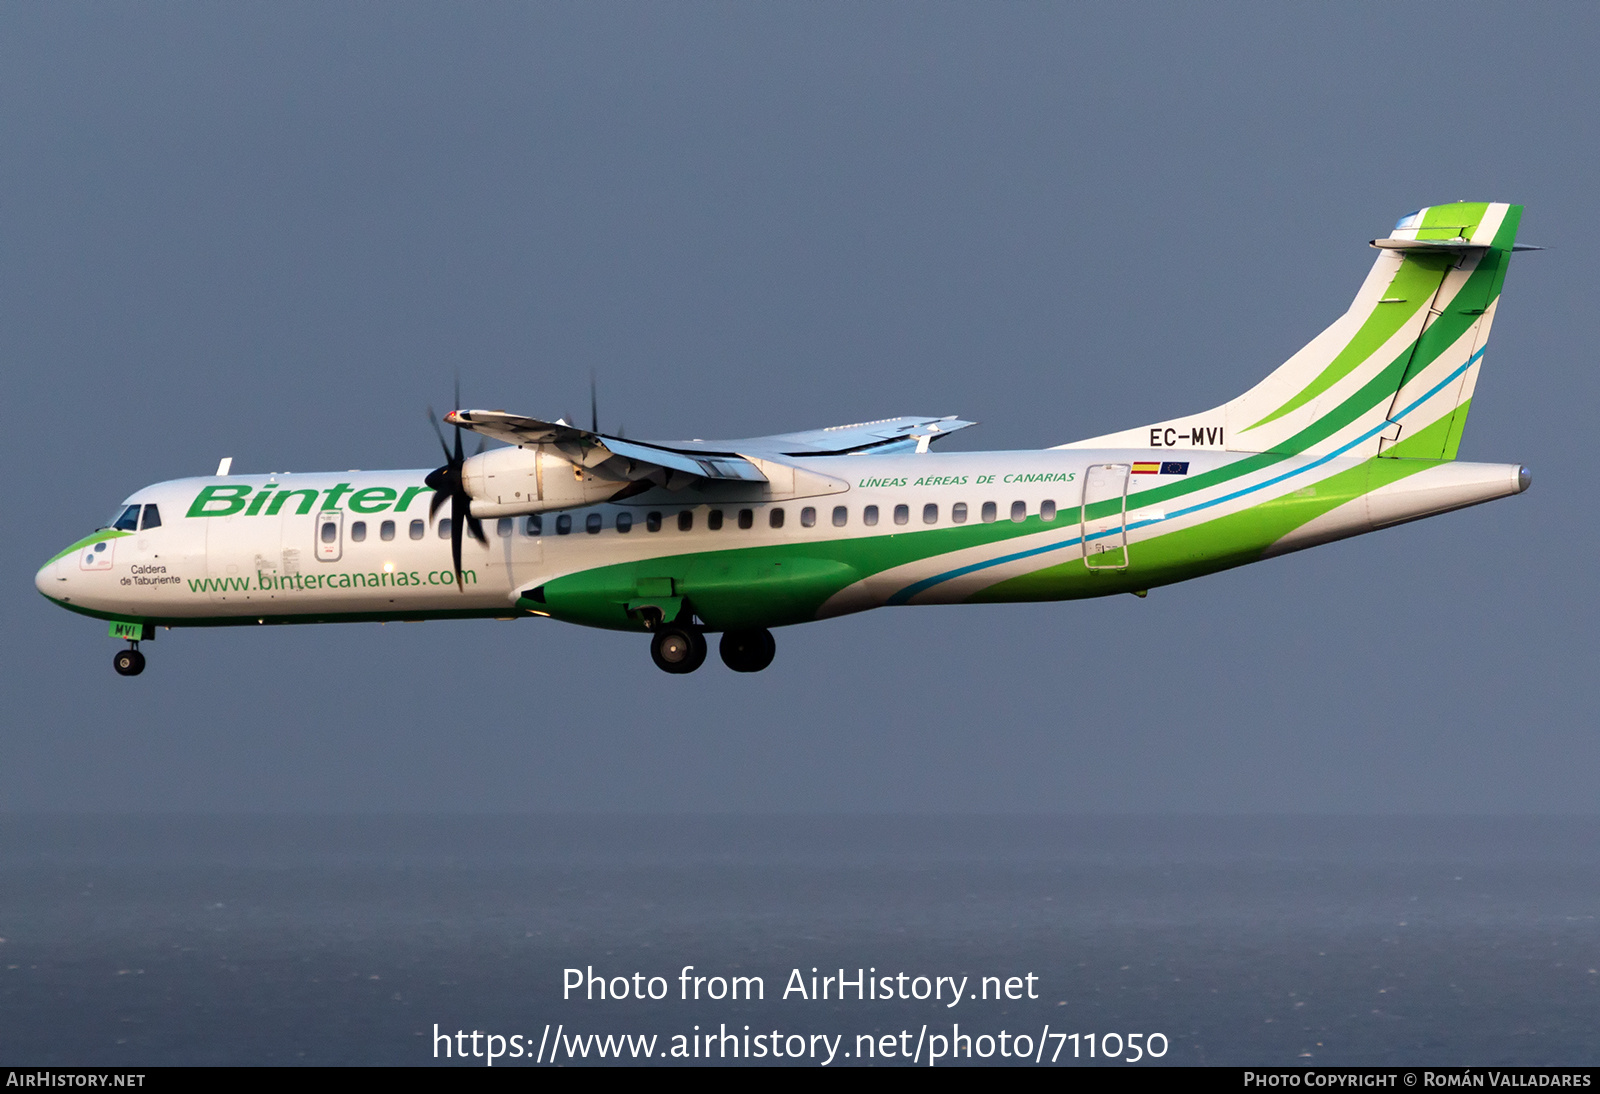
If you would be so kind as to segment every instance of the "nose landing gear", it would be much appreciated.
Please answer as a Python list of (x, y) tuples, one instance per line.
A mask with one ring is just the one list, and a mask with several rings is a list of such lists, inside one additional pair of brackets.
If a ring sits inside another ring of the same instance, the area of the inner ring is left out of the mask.
[(143, 655), (137, 648), (137, 642), (128, 649), (120, 651), (115, 655), (113, 662), (115, 671), (121, 676), (135, 676), (141, 674), (145, 667), (145, 659)]

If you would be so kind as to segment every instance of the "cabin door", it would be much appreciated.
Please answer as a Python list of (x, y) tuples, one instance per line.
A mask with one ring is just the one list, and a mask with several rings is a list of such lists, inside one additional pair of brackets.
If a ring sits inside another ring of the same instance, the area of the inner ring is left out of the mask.
[(1131, 467), (1127, 464), (1097, 464), (1088, 466), (1083, 482), (1082, 540), (1086, 568), (1093, 570), (1123, 570), (1129, 566), (1129, 558), (1126, 525), (1127, 491)]

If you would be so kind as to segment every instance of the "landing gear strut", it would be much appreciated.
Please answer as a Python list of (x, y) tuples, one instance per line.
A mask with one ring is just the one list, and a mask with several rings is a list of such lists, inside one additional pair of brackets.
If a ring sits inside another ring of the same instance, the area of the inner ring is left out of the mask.
[(135, 676), (141, 674), (145, 667), (145, 657), (138, 651), (136, 643), (128, 649), (120, 651), (115, 655), (113, 663), (115, 671), (120, 675), (127, 676)]
[(656, 665), (664, 671), (673, 674), (685, 674), (693, 672), (703, 664), (707, 653), (707, 645), (702, 631), (696, 627), (673, 623), (659, 626), (653, 635), (651, 645), (651, 655)]
[(737, 672), (748, 673), (759, 672), (770, 665), (775, 655), (775, 641), (770, 631), (763, 629), (726, 631), (720, 640), (719, 651), (722, 659), (729, 668)]

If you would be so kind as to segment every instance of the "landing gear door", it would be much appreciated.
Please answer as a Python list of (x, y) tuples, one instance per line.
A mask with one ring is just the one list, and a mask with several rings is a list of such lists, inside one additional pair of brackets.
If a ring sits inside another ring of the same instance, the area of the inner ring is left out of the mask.
[(339, 560), (342, 554), (342, 524), (343, 512), (338, 510), (329, 510), (317, 514), (314, 526), (314, 533), (316, 556), (320, 561), (330, 562)]
[(1126, 529), (1127, 491), (1131, 467), (1127, 464), (1095, 464), (1088, 467), (1083, 481), (1082, 540), (1086, 568), (1093, 570), (1124, 570), (1130, 565)]

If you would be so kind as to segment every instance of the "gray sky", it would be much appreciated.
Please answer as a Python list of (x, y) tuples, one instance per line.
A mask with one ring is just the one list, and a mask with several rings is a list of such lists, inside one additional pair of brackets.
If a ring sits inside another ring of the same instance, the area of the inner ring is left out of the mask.
[[(0, 337), (12, 534), (3, 538), (0, 809), (1594, 812), (1600, 772), (1597, 720), (1593, 347), (1600, 10), (1590, 5), (233, 5), (10, 5), (0, 7)], [(650, 665), (645, 639), (538, 621), (180, 631), (160, 636), (141, 679), (116, 678), (104, 625), (56, 610), (33, 591), (34, 569), (144, 483), (210, 471), (228, 454), (239, 472), (432, 466), (438, 453), (422, 408), (447, 405), (458, 368), (468, 403), (546, 415), (584, 413), (590, 369), (600, 376), (603, 425), (655, 437), (749, 435), (912, 412), (980, 419), (954, 447), (1034, 448), (1216, 405), (1264, 375), (1345, 309), (1373, 257), (1364, 243), (1416, 206), (1460, 199), (1524, 202), (1523, 239), (1552, 248), (1513, 263), (1461, 457), (1531, 464), (1536, 486), (1524, 496), (1154, 592), (1150, 598), (1004, 607), (894, 609), (778, 632), (778, 662), (765, 674), (668, 677)]]

